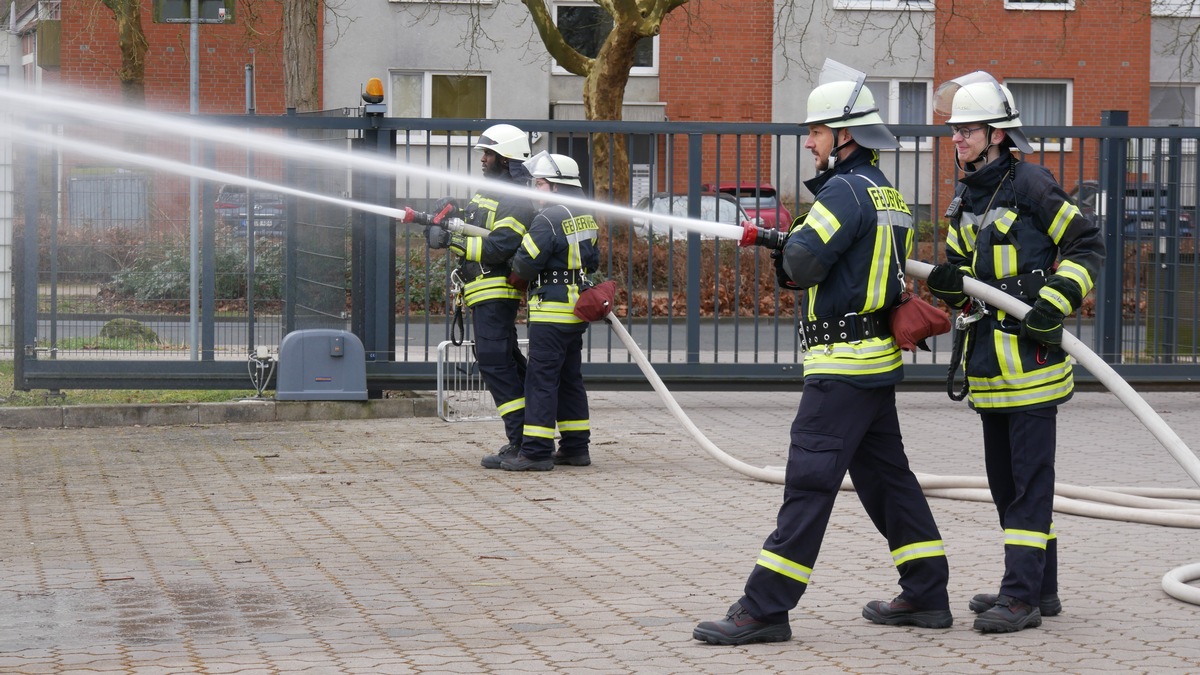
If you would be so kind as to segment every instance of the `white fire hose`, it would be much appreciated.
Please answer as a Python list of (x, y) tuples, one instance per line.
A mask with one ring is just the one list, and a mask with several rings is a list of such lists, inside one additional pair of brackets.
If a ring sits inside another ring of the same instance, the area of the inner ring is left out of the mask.
[[(1094, 488), (1055, 483), (1054, 510), (1063, 513), (1111, 520), (1200, 529), (1200, 507), (1179, 500), (1200, 500), (1200, 491), (1184, 489), (1126, 488)], [(1113, 369), (1073, 335), (1064, 330), (1062, 347), (1122, 401), (1171, 454), (1195, 482), (1200, 486), (1200, 460), (1161, 418)], [(755, 467), (729, 455), (711, 442), (687, 416), (654, 370), (645, 355), (616, 315), (610, 312), (606, 320), (673, 415), (710, 456), (737, 472), (760, 481), (782, 484), (786, 478), (782, 467)], [(984, 502), (992, 502), (985, 477), (917, 475), (923, 491), (930, 496)], [(1162, 589), (1170, 596), (1185, 602), (1200, 605), (1200, 589), (1188, 584), (1200, 578), (1200, 562), (1167, 571), (1162, 580)], [(1017, 299), (970, 278), (965, 278), (964, 292), (1021, 319), (1030, 307)], [(933, 266), (909, 259), (905, 270), (909, 274), (924, 280)], [(842, 483), (842, 490), (853, 489), (848, 476)]]

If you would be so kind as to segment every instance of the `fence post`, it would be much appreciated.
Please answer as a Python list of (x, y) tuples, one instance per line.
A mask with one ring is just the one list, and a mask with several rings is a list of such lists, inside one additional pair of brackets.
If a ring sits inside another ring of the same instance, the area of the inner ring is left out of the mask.
[[(1182, 176), (1182, 137), (1172, 137), (1168, 139), (1167, 176), (1165, 187), (1167, 192), (1166, 217), (1167, 222), (1163, 223), (1163, 247), (1159, 249), (1164, 264), (1162, 286), (1160, 292), (1162, 324), (1161, 353), (1163, 363), (1174, 363), (1179, 349), (1177, 314), (1178, 303), (1177, 294), (1179, 260), (1180, 187)], [(1159, 193), (1156, 185), (1155, 200), (1155, 211)]]
[[(1106, 253), (1102, 274), (1097, 286), (1096, 320), (1098, 354), (1108, 363), (1121, 363), (1121, 324), (1122, 320), (1123, 260), (1120, 232), (1124, 203), (1127, 145), (1124, 138), (1105, 137), (1101, 141), (1100, 174), (1100, 191), (1096, 206), (1103, 206), (1102, 227)], [(1128, 127), (1128, 112), (1114, 110), (1101, 112), (1101, 126)]]
[[(687, 275), (686, 364), (699, 363), (700, 339), (700, 300), (701, 246), (700, 235), (694, 231), (689, 231), (687, 237), (687, 248), (688, 254)], [(703, 143), (703, 135), (698, 133), (688, 133), (688, 218), (700, 219)]]

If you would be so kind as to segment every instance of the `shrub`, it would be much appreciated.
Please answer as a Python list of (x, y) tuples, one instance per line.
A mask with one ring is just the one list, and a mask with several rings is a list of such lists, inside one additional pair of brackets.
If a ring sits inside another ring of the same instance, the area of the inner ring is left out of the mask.
[[(190, 252), (184, 243), (171, 242), (163, 246), (141, 245), (138, 255), (129, 266), (115, 273), (106, 287), (118, 296), (146, 300), (179, 299), (189, 297), (190, 269)], [(223, 299), (244, 298), (246, 294), (247, 259), (245, 245), (236, 240), (217, 248), (214, 255), (216, 296)], [(254, 295), (257, 300), (273, 300), (282, 298), (283, 270), (282, 242), (264, 239), (256, 245)]]

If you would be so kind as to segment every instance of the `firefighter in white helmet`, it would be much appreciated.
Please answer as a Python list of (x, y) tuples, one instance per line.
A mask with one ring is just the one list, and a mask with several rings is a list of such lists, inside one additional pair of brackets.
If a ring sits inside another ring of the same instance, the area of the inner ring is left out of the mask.
[(827, 60), (819, 86), (809, 95), (806, 148), (812, 153), (818, 175), (804, 184), (816, 197), (807, 217), (794, 223), (782, 249), (782, 270), (793, 287), (805, 290), (800, 332), (804, 347), (804, 385), (798, 412), (792, 424), (784, 501), (778, 513), (775, 531), (766, 539), (739, 599), (723, 620), (700, 622), (692, 636), (707, 643), (732, 645), (790, 640), (789, 614), (806, 591), (837, 494), (848, 470), (863, 507), (886, 540), (899, 575), (900, 595), (891, 601), (872, 601), (863, 608), (863, 617), (877, 624), (945, 628), (953, 623), (947, 594), (948, 566), (940, 533), (904, 451), (895, 399), (895, 386), (903, 377), (902, 356), (886, 319), (903, 290), (898, 267), (913, 246), (913, 217), (901, 194), (893, 188), (879, 168), (879, 149), (895, 149), (899, 144), (880, 119), (863, 73)]
[[(438, 219), (459, 217), (469, 224), (490, 230), (488, 237), (470, 237), (451, 233), (437, 224), (426, 231), (429, 248), (447, 248), (459, 257), (458, 274), (464, 282), (463, 300), (471, 313), (475, 353), (481, 376), (493, 399), (504, 424), (507, 441), (496, 453), (485, 456), (480, 462), (485, 468), (499, 469), (503, 458), (517, 455), (521, 442), (525, 408), (524, 386), (527, 362), (519, 347), (516, 323), (522, 293), (508, 281), (511, 260), (525, 234), (535, 212), (532, 202), (523, 197), (493, 192), (484, 183), (463, 210), (449, 197), (440, 200), (436, 209)], [(511, 124), (496, 124), (486, 129), (473, 146), (479, 152), (483, 175), (489, 179), (525, 186), (530, 178), (523, 163), (531, 156), (528, 134)]]
[[(542, 210), (535, 216), (512, 261), (513, 274), (529, 288), (528, 363), (525, 385), (525, 421), (520, 452), (502, 460), (501, 469), (513, 471), (547, 471), (557, 465), (590, 466), (590, 425), (587, 395), (582, 376), (582, 341), (589, 324), (574, 315), (574, 307), (582, 292), (592, 285), (589, 276), (599, 266), (598, 223), (589, 210), (550, 201), (541, 202)], [(525, 163), (537, 190), (576, 197), (583, 197), (578, 164), (568, 156), (541, 152)], [(555, 452), (556, 429), (561, 437)]]
[[(956, 332), (949, 392), (955, 401), (966, 397), (982, 421), (986, 472), (1004, 536), (1005, 571), (997, 592), (977, 594), (968, 605), (978, 615), (973, 626), (982, 632), (1011, 632), (1041, 625), (1042, 618), (1061, 612), (1057, 583), (1057, 538), (1052, 521), (1057, 410), (1073, 393), (1072, 366), (1061, 346), (1064, 318), (1076, 311), (1095, 284), (1105, 253), (1099, 228), (1082, 215), (1047, 169), (1018, 158), (1013, 151), (1031, 152), (1012, 93), (987, 72), (978, 71), (944, 83), (935, 95), (935, 112), (948, 116), (958, 167), (964, 171), (946, 216), (950, 221), (946, 242), (946, 262), (935, 266), (926, 282), (934, 295), (975, 319), (968, 330)], [(1033, 307), (1021, 321), (964, 295), (963, 278), (967, 275), (1017, 297)], [(963, 388), (956, 391), (952, 377), (960, 362), (966, 375)]]

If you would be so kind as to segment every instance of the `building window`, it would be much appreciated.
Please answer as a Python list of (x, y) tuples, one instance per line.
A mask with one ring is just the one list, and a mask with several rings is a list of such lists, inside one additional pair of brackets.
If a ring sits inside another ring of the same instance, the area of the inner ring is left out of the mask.
[(1178, 18), (1195, 17), (1200, 16), (1200, 8), (1194, 0), (1151, 0), (1151, 16), (1160, 17), (1173, 17)]
[[(890, 125), (927, 125), (933, 123), (930, 116), (932, 81), (922, 80), (914, 81), (895, 79), (889, 80), (868, 80), (866, 86), (870, 90), (883, 121)], [(899, 138), (903, 148), (913, 148), (928, 149), (931, 141), (930, 137), (919, 137), (909, 136)]]
[[(1044, 126), (1054, 126), (1063, 127), (1072, 125), (1072, 91), (1070, 82), (1005, 80), (1004, 84), (1010, 91), (1014, 99), (1023, 127)], [(1035, 138), (1030, 135), (1029, 140), (1035, 151), (1070, 151), (1070, 139), (1056, 138)]]
[(1152, 85), (1150, 89), (1149, 114), (1149, 122), (1151, 126), (1169, 126), (1173, 125), (1190, 127), (1197, 126), (1197, 87), (1193, 85)]
[(1005, 0), (1005, 9), (1025, 11), (1032, 10), (1069, 11), (1076, 9), (1074, 0)]
[(933, 11), (935, 7), (933, 0), (833, 0), (833, 8), (840, 10), (881, 10), (904, 11)]
[[(594, 3), (590, 2), (585, 4), (565, 3), (558, 3), (554, 6), (556, 24), (568, 45), (586, 57), (595, 58), (613, 26), (612, 16)], [(634, 65), (630, 72), (631, 75), (658, 75), (658, 37), (641, 39), (636, 46)], [(554, 73), (563, 74), (568, 72), (555, 64)]]
[[(489, 117), (489, 77), (484, 74), (390, 71), (389, 115), (395, 117), (405, 117), (467, 119), (485, 119)], [(453, 131), (450, 136), (467, 136), (467, 131)]]

